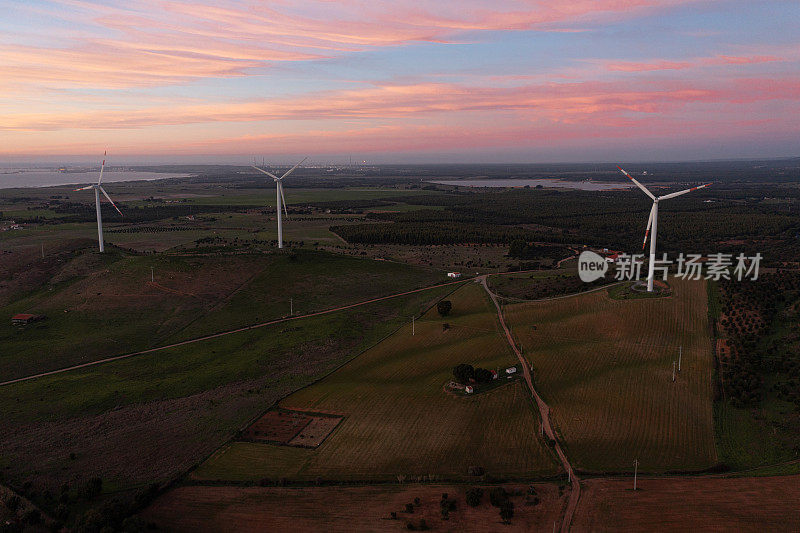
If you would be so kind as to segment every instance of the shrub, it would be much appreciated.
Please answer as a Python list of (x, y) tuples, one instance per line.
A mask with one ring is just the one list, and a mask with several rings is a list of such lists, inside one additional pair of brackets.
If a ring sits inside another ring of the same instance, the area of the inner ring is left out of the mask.
[(508, 501), (508, 494), (503, 487), (495, 487), (490, 490), (489, 496), (491, 505), (497, 507), (501, 507), (504, 502)]
[(99, 477), (91, 477), (86, 483), (83, 487), (81, 491), (81, 495), (86, 499), (91, 499), (99, 495), (102, 491), (102, 479)]
[(485, 472), (482, 466), (469, 466), (468, 469), (468, 474), (471, 476), (482, 476)]
[(438, 313), (442, 316), (447, 316), (452, 309), (452, 302), (448, 300), (440, 300), (437, 305), (437, 309)]
[(16, 511), (19, 507), (21, 501), (20, 497), (16, 495), (12, 495), (5, 499), (5, 505), (8, 509), (12, 511)]
[(475, 368), (471, 365), (462, 363), (456, 366), (453, 370), (453, 374), (457, 381), (464, 384), (469, 383), (475, 376)]
[(482, 500), (483, 494), (483, 489), (478, 487), (473, 487), (466, 490), (466, 500), (467, 504), (473, 507), (479, 506)]
[(36, 509), (28, 509), (24, 514), (22, 518), (23, 522), (32, 525), (36, 525), (40, 524), (42, 519), (40, 511)]
[(509, 524), (510, 520), (514, 515), (513, 503), (509, 501), (505, 501), (507, 502), (500, 508), (500, 516), (504, 524)]
[(63, 504), (59, 504), (55, 509), (54, 514), (55, 518), (61, 521), (66, 521), (70, 515), (70, 511), (68, 507)]
[(493, 377), (491, 371), (486, 369), (480, 368), (476, 368), (474, 371), (474, 378), (477, 383), (488, 383), (492, 381)]
[(413, 513), (414, 511), (414, 507), (413, 503), (407, 503), (405, 506), (405, 511), (408, 513)]

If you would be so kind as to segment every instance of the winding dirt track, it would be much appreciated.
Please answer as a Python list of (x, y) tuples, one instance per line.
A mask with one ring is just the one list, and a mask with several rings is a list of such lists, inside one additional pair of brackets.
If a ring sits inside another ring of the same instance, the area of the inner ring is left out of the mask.
[(554, 448), (563, 466), (564, 470), (568, 473), (572, 488), (561, 528), (561, 533), (567, 533), (570, 529), (571, 524), (580, 496), (580, 482), (563, 450), (553, 429), (549, 417), (550, 409), (537, 392), (533, 384), (529, 366), (522, 353), (517, 346), (510, 331), (505, 322), (503, 314), (496, 294), (491, 291), (487, 283), (487, 276), (480, 276), (480, 282), (492, 300), (497, 310), (499, 320), (509, 343), (518, 358), (523, 371), (524, 378), (540, 412), (544, 434), (555, 443)]

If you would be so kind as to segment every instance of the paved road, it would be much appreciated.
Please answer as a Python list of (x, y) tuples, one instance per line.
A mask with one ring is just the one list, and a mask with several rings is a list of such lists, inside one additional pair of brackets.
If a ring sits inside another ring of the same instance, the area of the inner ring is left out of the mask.
[(561, 528), (561, 533), (567, 533), (570, 529), (571, 524), (580, 496), (580, 483), (578, 478), (575, 474), (570, 463), (559, 442), (550, 422), (550, 408), (539, 395), (533, 384), (529, 366), (521, 351), (517, 346), (510, 331), (505, 322), (503, 314), (496, 294), (489, 289), (487, 282), (487, 276), (481, 276), (480, 281), (492, 300), (497, 310), (499, 320), (509, 343), (518, 358), (523, 371), (524, 378), (540, 412), (543, 430), (547, 437), (555, 442), (554, 448), (565, 470), (568, 474), (572, 487), (568, 504)]
[(371, 299), (352, 304), (303, 315), (292, 316), (230, 330), (144, 350), (119, 355), (68, 367), (6, 381), (0, 383), (0, 387), (79, 369), (124, 359), (212, 339), (245, 331), (264, 327), (280, 323), (328, 314), (407, 295), (456, 284), (464, 283), (469, 280), (458, 280), (386, 296)]

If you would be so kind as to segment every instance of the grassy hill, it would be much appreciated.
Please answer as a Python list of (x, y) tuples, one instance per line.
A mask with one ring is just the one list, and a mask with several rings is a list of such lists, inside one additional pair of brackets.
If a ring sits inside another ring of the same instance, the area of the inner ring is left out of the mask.
[[(552, 409), (552, 418), (566, 445), (568, 455), (577, 468), (593, 471), (630, 471), (635, 458), (639, 460), (643, 471), (699, 470), (713, 466), (717, 460), (714, 443), (712, 374), (713, 364), (708, 325), (705, 283), (671, 280), (673, 296), (653, 299), (613, 300), (603, 291), (553, 301), (513, 304), (504, 308), (509, 322), (526, 355), (536, 368), (535, 384)], [(672, 383), (672, 363), (677, 360), (680, 345), (683, 351), (681, 371)]]

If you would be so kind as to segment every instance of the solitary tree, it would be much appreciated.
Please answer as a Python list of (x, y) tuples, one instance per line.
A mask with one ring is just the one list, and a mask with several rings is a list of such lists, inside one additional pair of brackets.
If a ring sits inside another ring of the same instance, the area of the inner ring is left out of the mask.
[(452, 302), (448, 300), (440, 300), (437, 305), (437, 309), (438, 313), (442, 316), (447, 316), (450, 312), (452, 308)]

